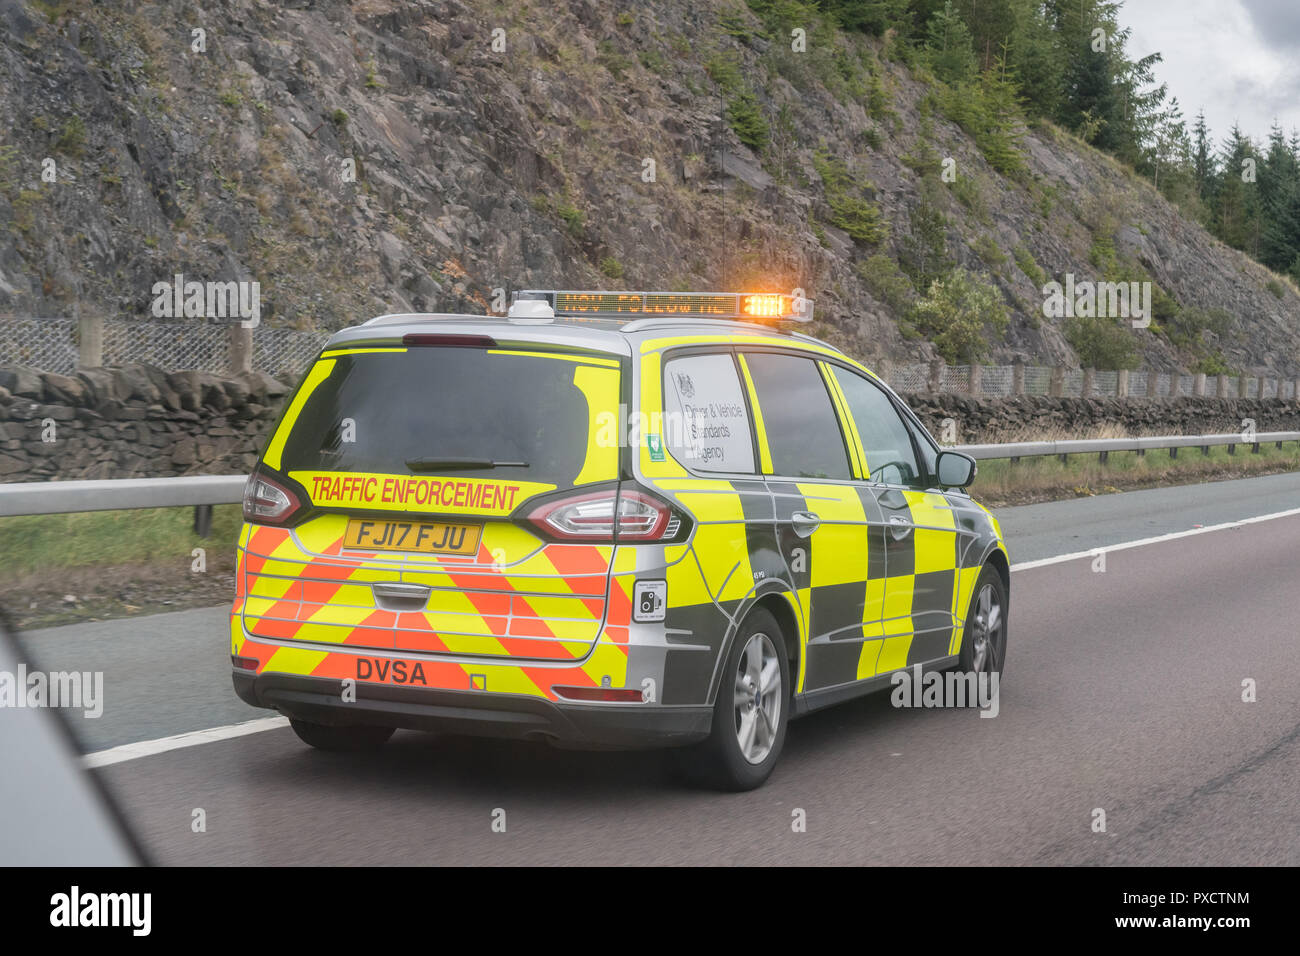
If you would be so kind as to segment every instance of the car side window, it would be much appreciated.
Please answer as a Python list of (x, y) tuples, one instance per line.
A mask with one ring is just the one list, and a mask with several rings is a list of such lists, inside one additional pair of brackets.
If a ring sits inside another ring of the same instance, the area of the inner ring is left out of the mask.
[(919, 449), (924, 472), (923, 481), (931, 484), (935, 482), (937, 473), (937, 449), (923, 428), (913, 419), (904, 414), (904, 421), (915, 441), (915, 447)]
[(695, 471), (741, 474), (755, 472), (753, 441), (745, 398), (733, 356), (729, 352), (689, 355), (671, 359), (664, 365), (664, 407), (667, 414), (663, 423), (664, 441), (674, 458)]
[(870, 479), (877, 482), (914, 487), (924, 484), (923, 472), (918, 463), (908, 427), (885, 391), (865, 377), (841, 366), (832, 366), (834, 375), (843, 393), (862, 442)]
[(851, 475), (847, 449), (825, 382), (813, 359), (783, 353), (745, 352), (744, 357), (754, 388), (771, 458), (771, 475), (806, 478), (849, 479)]

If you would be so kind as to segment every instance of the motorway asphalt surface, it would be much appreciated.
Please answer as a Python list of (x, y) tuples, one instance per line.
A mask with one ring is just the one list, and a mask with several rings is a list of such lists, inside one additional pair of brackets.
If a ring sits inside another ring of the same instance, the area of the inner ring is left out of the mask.
[[(375, 756), (334, 755), (311, 751), (286, 727), (134, 759), (98, 769), (157, 862), (193, 864), (665, 863), (948, 864), (1300, 864), (1300, 630), (1294, 608), (1300, 589), (1300, 515), (1106, 553), (1106, 571), (1097, 573), (1090, 556), (1013, 573), (1009, 656), (997, 718), (981, 719), (976, 711), (894, 709), (887, 693), (822, 711), (792, 724), (781, 763), (763, 789), (739, 796), (698, 791), (679, 784), (664, 753), (574, 753), (531, 744), (446, 738), (401, 731)], [(104, 717), (73, 722), (88, 751), (266, 717), (238, 701), (230, 690), (225, 607), (32, 632), (24, 637), (36, 667), (106, 671)], [(1178, 487), (998, 510), (1014, 563), (1028, 562), (1300, 507), (1300, 474)], [(1241, 701), (1245, 679), (1257, 681), (1258, 701)], [(806, 813), (807, 832), (791, 832), (794, 809)], [(206, 812), (207, 831), (190, 830), (195, 808)], [(1106, 812), (1106, 833), (1090, 829), (1097, 807)], [(494, 811), (505, 811), (506, 831), (493, 832)]]

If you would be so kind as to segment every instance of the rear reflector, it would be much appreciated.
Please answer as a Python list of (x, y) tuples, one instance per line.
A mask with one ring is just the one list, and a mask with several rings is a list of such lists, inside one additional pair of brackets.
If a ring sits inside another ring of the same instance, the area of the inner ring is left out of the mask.
[(253, 671), (257, 669), (259, 662), (255, 659), (232, 655), (232, 664), (236, 669), (240, 669)]
[(490, 336), (482, 335), (460, 334), (412, 333), (403, 336), (403, 344), (409, 346), (429, 346), (483, 348), (493, 348), (498, 343)]
[(598, 702), (620, 702), (639, 703), (643, 701), (643, 692), (639, 689), (553, 685), (551, 689), (557, 696), (570, 700)]

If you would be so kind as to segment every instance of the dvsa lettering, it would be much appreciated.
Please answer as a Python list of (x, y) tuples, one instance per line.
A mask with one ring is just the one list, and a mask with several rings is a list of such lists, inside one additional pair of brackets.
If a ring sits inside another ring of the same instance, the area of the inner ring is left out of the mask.
[(374, 659), (357, 657), (357, 680), (384, 682), (403, 685), (412, 684), (427, 686), (427, 680), (420, 662), (410, 662), (403, 660)]

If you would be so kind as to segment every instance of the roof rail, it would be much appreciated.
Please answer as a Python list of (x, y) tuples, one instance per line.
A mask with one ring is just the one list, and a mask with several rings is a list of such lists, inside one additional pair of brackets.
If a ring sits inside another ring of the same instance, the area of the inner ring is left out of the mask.
[(461, 313), (391, 313), (371, 318), (360, 325), (365, 326), (403, 324), (411, 322), (453, 320), (501, 318), (500, 316), (481, 315), (473, 315)]

